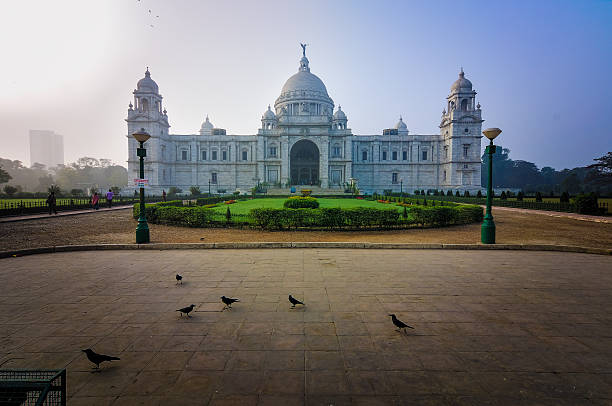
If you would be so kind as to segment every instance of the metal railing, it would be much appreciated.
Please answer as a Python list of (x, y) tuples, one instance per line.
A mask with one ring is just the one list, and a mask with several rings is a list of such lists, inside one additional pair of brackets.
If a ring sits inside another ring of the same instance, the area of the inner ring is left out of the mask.
[[(47, 213), (49, 212), (49, 206), (46, 202), (46, 199), (14, 199), (10, 200), (0, 200), (0, 217)], [(68, 198), (57, 198), (55, 208), (58, 212), (63, 211), (83, 210), (92, 209), (91, 198), (73, 197)], [(139, 197), (115, 196), (112, 201), (112, 206), (121, 206), (132, 205), (139, 202)], [(163, 199), (159, 196), (146, 196), (146, 202), (157, 202)], [(99, 203), (100, 208), (109, 206), (106, 198), (100, 198)]]
[(0, 405), (20, 405), (53, 406), (65, 406), (67, 402), (66, 369), (60, 370), (0, 370)]

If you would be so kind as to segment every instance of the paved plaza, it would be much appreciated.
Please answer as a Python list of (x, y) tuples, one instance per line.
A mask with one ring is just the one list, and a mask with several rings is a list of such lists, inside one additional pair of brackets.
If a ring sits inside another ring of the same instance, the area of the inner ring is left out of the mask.
[[(346, 405), (488, 405), (612, 405), (612, 256), (557, 252), (370, 249), (316, 249), (200, 250), (68, 252), (0, 259), (0, 363), (7, 361), (1, 368), (68, 368), (69, 405)], [(91, 347), (97, 352), (122, 358), (103, 365), (98, 373), (80, 350)], [(415, 329), (405, 334), (396, 331), (388, 315), (392, 313)], [(240, 298), (231, 311), (222, 311), (221, 295)], [(195, 303), (191, 319), (182, 317), (174, 310)], [(288, 293), (307, 303), (291, 310)], [(184, 284), (176, 285), (176, 272), (184, 276)]]

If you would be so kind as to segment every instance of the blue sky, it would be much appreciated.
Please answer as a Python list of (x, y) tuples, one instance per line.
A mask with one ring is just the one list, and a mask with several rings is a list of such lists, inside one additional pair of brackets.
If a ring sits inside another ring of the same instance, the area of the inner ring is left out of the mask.
[(287, 78), (297, 71), (301, 50), (298, 42), (307, 42), (311, 70), (323, 80), (336, 105), (342, 105), (354, 134), (379, 134), (383, 128), (393, 126), (401, 114), (412, 133), (437, 133), (440, 117), (450, 87), (462, 66), (473, 84), (483, 111), (484, 125), (502, 128), (498, 143), (512, 150), (511, 157), (561, 169), (587, 164), (612, 149), (612, 135), (607, 122), (612, 83), (612, 1), (596, 1), (319, 1), (297, 2), (117, 0), (99, 1), (66, 0), (12, 2), (0, 19), (0, 36), (9, 39), (0, 68), (1, 157), (29, 161), (27, 129), (51, 129), (64, 135), (67, 162), (82, 156), (105, 157), (124, 164), (127, 155), (125, 118), (132, 91), (148, 65), (161, 90), (173, 133), (196, 133), (207, 113), (214, 124), (233, 134), (255, 134), (268, 104), (273, 104)]

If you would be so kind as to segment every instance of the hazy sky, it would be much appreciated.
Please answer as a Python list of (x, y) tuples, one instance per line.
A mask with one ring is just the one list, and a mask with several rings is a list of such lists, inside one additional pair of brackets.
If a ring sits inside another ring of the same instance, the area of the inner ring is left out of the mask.
[(483, 111), (484, 127), (495, 126), (504, 130), (497, 142), (511, 150), (511, 157), (559, 169), (592, 163), (592, 159), (612, 150), (612, 134), (609, 123), (612, 86), (612, 2), (591, 0), (515, 1), (256, 1), (70, 0), (13, 1), (1, 0), (0, 33), (2, 40), (0, 71), (0, 157), (21, 160), (29, 164), (28, 129), (51, 129), (64, 136), (66, 162), (71, 162), (82, 156), (105, 157), (124, 165), (127, 157), (126, 124), (127, 107), (138, 79), (142, 78), (147, 65), (161, 90), (173, 133), (196, 133), (207, 113), (216, 127), (226, 128), (230, 134), (255, 134), (267, 105), (273, 104), (287, 78), (297, 72), (301, 49), (298, 42), (307, 42), (311, 71), (322, 79), (336, 105), (342, 105), (354, 134), (377, 134), (396, 123), (400, 113), (412, 133), (438, 133), (440, 117), (449, 89), (462, 65), (473, 84)]

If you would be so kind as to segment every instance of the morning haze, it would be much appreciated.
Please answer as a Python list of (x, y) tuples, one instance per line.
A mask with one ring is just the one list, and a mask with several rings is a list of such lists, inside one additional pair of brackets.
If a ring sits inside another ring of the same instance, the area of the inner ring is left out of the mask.
[(307, 42), (311, 66), (328, 86), (335, 103), (348, 113), (354, 134), (379, 134), (382, 128), (392, 127), (401, 114), (411, 133), (435, 134), (447, 93), (462, 66), (473, 83), (483, 110), (484, 125), (503, 128), (501, 144), (512, 151), (512, 157), (559, 169), (587, 165), (610, 149), (611, 142), (606, 123), (612, 55), (611, 34), (612, 3), (600, 1), (478, 2), (376, 2), (225, 2), (124, 0), (90, 2), (68, 1), (12, 2), (4, 8), (0, 32), (4, 41), (4, 62), (0, 67), (1, 158), (19, 159), (29, 164), (28, 130), (52, 130), (64, 137), (66, 164), (84, 156), (107, 158), (126, 166), (127, 147), (125, 118), (135, 85), (148, 66), (159, 86), (170, 118), (171, 133), (196, 133), (207, 113), (215, 124), (233, 134), (256, 134), (263, 107), (274, 103), (285, 78), (295, 72), (301, 42)]

